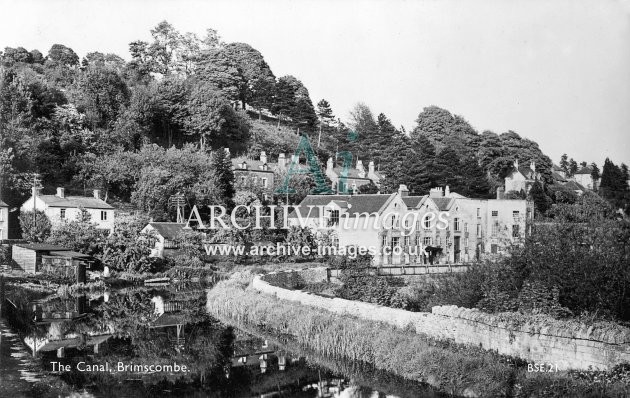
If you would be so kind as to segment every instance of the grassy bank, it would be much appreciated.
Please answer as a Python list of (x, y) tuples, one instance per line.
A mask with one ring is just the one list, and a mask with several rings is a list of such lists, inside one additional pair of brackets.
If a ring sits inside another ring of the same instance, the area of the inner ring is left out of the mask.
[(567, 396), (616, 397), (628, 396), (628, 386), (622, 382), (594, 382), (576, 379), (565, 372), (542, 376), (527, 372), (524, 363), (473, 347), (467, 347), (433, 340), (409, 331), (346, 316), (342, 317), (325, 311), (285, 301), (245, 288), (246, 278), (241, 279), (222, 282), (209, 291), (207, 306), (210, 313), (219, 317), (231, 319), (238, 324), (253, 325), (273, 333), (289, 335), (300, 345), (326, 356), (365, 362), (404, 378), (426, 382), (448, 393), (464, 396), (561, 397)]

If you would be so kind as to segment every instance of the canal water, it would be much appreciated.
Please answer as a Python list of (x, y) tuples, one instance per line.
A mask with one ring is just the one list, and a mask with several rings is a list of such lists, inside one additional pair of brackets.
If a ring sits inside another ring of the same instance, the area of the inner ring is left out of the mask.
[(160, 287), (136, 287), (95, 293), (63, 296), (54, 295), (36, 299), (17, 289), (6, 293), (0, 320), (0, 397), (161, 397), (436, 397), (441, 396), (422, 383), (412, 382), (375, 369), (365, 364), (324, 357), (304, 351), (283, 336), (267, 336), (255, 330), (245, 330), (227, 326), (209, 316), (204, 309), (207, 286), (199, 284), (182, 284)]

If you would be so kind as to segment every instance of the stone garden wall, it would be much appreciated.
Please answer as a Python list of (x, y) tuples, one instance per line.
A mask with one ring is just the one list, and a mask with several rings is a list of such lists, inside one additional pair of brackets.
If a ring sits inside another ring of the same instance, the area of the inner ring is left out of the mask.
[[(487, 314), (475, 309), (469, 309), (452, 306), (433, 307), (432, 313), (413, 312), (367, 303), (336, 298), (329, 298), (297, 290), (292, 290), (274, 286), (268, 282), (283, 278), (276, 274), (255, 277), (251, 287), (257, 290), (287, 300), (327, 310), (339, 314), (345, 314), (377, 322), (383, 322), (401, 328), (410, 328), (418, 333), (425, 334), (435, 339), (450, 340), (457, 343), (476, 345), (488, 350), (495, 350), (501, 354), (522, 358), (532, 363), (556, 366), (558, 370), (573, 369), (594, 369), (607, 370), (620, 363), (630, 363), (630, 329), (611, 323), (600, 323), (589, 326), (576, 321), (562, 321), (539, 315), (526, 315), (513, 313), (497, 314)], [(320, 276), (326, 277), (325, 268), (306, 271), (304, 279), (315, 283)], [(291, 271), (300, 274), (304, 271)]]

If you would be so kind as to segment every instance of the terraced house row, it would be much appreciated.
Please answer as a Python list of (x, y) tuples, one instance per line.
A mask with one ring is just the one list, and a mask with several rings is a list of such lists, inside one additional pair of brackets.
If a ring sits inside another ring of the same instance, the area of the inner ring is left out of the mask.
[(289, 215), (291, 225), (308, 227), (319, 236), (326, 236), (338, 247), (350, 246), (375, 248), (374, 265), (424, 264), (459, 264), (505, 254), (510, 246), (522, 243), (528, 231), (529, 222), (533, 219), (533, 203), (527, 200), (513, 199), (480, 199), (468, 198), (454, 192), (450, 192), (449, 187), (431, 189), (427, 195), (409, 196), (406, 186), (402, 184), (394, 194), (346, 195), (309, 195), (301, 202), (299, 207)]

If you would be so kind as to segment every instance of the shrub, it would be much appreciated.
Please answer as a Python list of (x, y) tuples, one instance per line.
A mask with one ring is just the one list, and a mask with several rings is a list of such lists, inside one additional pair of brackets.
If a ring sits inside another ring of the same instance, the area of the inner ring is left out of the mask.
[(269, 283), (274, 286), (280, 287), (286, 289), (295, 290), (299, 290), (305, 288), (306, 284), (303, 278), (296, 272), (280, 272), (276, 273), (268, 274), (263, 277), (264, 281)]
[(0, 248), (0, 265), (10, 264), (11, 262), (11, 246), (7, 245), (1, 245)]
[(29, 211), (21, 212), (18, 218), (23, 238), (32, 242), (42, 242), (46, 240), (50, 234), (52, 226), (51, 222), (44, 212), (36, 210), (34, 215), (33, 211)]

